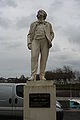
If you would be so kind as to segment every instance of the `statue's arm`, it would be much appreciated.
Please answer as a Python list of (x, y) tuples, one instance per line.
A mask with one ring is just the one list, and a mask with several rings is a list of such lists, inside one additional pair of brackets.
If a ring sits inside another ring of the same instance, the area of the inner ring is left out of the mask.
[(32, 25), (30, 25), (30, 29), (28, 34), (27, 37), (27, 43), (28, 49), (32, 50), (31, 49), (31, 31)]
[(51, 23), (50, 25), (50, 29), (51, 41), (52, 41), (54, 37), (54, 34)]

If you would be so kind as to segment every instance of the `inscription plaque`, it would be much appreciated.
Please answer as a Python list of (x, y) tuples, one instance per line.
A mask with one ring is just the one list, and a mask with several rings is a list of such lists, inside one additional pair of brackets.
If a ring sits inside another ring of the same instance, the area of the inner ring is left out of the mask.
[(49, 108), (50, 106), (50, 94), (48, 93), (30, 93), (29, 96), (29, 107), (36, 108)]

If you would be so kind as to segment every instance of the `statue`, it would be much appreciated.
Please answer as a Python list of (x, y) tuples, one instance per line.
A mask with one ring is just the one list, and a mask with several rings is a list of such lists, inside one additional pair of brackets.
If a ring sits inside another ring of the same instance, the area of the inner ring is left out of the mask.
[(52, 47), (52, 43), (51, 43), (54, 37), (54, 33), (52, 29), (52, 27), (50, 23), (46, 21), (45, 20), (47, 16), (47, 13), (43, 10), (39, 10), (37, 14), (37, 18), (38, 20), (34, 22), (30, 25), (30, 29), (28, 34), (27, 37), (27, 45), (29, 50), (31, 50), (31, 78), (30, 76), (29, 80), (36, 80), (36, 76), (38, 67), (38, 60), (40, 54), (40, 80), (46, 80), (45, 75), (45, 71), (47, 59), (48, 58), (49, 50)]

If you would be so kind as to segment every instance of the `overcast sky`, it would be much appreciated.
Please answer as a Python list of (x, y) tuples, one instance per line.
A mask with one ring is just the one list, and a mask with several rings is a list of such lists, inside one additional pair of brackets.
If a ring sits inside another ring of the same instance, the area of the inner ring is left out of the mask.
[(23, 73), (26, 77), (29, 76), (30, 76), (30, 64), (31, 66), (30, 57), (30, 52), (27, 48), (27, 43), (26, 36), (28, 33), (29, 27), (32, 22), (36, 20), (36, 16), (37, 12), (39, 9), (43, 9), (47, 12), (48, 16), (47, 17), (47, 21), (48, 21), (52, 24), (55, 35), (55, 37), (52, 43), (54, 45), (53, 46), (50, 50), (50, 52), (46, 68), (46, 70), (53, 70), (60, 67), (62, 68), (64, 65), (69, 66), (73, 69), (76, 70), (80, 70), (80, 0), (38, 0), (0, 0), (0, 77), (18, 77), (22, 75)]

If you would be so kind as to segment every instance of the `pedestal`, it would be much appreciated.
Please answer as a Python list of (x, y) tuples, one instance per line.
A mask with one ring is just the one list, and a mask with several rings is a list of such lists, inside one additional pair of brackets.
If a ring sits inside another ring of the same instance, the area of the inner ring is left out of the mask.
[(56, 120), (56, 88), (54, 84), (53, 85), (53, 81), (43, 81), (39, 80), (41, 81), (30, 81), (27, 83), (26, 84), (24, 87), (24, 120)]

